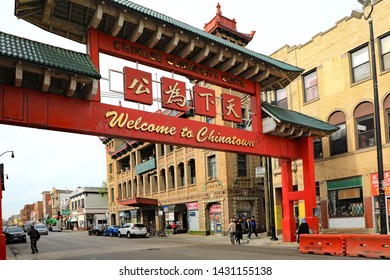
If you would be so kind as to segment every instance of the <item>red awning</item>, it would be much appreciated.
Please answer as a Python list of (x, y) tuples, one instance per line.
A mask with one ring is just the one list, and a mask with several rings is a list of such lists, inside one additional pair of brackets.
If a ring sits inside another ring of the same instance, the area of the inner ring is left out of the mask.
[(140, 207), (144, 205), (153, 205), (157, 206), (158, 205), (158, 201), (156, 199), (152, 199), (139, 197), (135, 197), (130, 199), (125, 199), (119, 200), (118, 198), (118, 203), (122, 205), (132, 206), (136, 207)]

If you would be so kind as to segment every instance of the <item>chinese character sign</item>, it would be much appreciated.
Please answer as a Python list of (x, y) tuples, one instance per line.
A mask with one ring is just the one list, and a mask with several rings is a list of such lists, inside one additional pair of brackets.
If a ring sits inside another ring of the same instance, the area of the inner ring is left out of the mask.
[(195, 114), (205, 116), (216, 118), (216, 104), (215, 91), (211, 89), (206, 88), (199, 86), (195, 85), (197, 86), (194, 86), (194, 94)]
[(233, 122), (240, 123), (242, 122), (242, 118), (241, 103), (240, 97), (224, 93), (222, 94), (223, 114), (223, 119), (227, 121), (231, 121)]
[(152, 77), (151, 73), (145, 72), (140, 70), (124, 67), (124, 86), (125, 94), (124, 99), (128, 101), (138, 102), (144, 104), (153, 105), (152, 84)]
[[(373, 196), (377, 196), (379, 195), (379, 191), (378, 184), (379, 186), (378, 177), (378, 173), (371, 173), (370, 176), (371, 182), (371, 186), (372, 194)], [(384, 174), (385, 188), (385, 195), (390, 195), (390, 171), (386, 171), (382, 174)]]
[(180, 81), (164, 77), (162, 77), (161, 80), (162, 107), (164, 108), (181, 111), (187, 111), (188, 109), (186, 102), (186, 90), (185, 83)]

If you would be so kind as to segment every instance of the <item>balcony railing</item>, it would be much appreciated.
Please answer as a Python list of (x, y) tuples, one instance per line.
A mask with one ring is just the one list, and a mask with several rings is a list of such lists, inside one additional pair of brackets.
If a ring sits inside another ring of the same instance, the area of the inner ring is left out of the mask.
[(141, 163), (137, 165), (136, 166), (136, 175), (139, 175), (149, 171), (152, 170), (156, 169), (156, 159), (154, 158), (152, 158), (148, 160)]

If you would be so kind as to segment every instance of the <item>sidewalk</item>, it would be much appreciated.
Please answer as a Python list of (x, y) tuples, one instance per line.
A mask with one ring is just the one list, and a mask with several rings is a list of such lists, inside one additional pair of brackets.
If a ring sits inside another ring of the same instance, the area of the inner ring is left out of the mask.
[[(243, 240), (241, 240), (241, 244), (247, 244), (253, 246), (278, 246), (297, 247), (297, 242), (283, 242), (283, 238), (282, 235), (277, 236), (278, 240), (270, 240), (271, 237), (264, 233), (258, 233), (258, 239), (253, 233), (248, 243), (247, 238), (245, 234), (243, 236)], [(187, 234), (182, 234), (170, 235), (169, 238), (175, 238), (182, 239), (189, 238), (187, 239), (193, 238), (197, 238), (205, 241), (209, 241), (215, 244), (219, 244), (230, 243), (229, 237), (217, 234), (215, 235), (203, 236)]]

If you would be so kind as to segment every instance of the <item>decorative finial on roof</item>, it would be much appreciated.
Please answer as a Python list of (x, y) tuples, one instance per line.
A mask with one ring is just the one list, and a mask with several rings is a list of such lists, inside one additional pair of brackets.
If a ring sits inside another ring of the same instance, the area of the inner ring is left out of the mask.
[(221, 7), (218, 1), (217, 7), (217, 11), (216, 15), (222, 15)]

